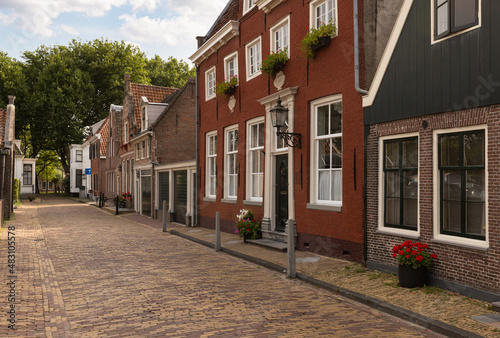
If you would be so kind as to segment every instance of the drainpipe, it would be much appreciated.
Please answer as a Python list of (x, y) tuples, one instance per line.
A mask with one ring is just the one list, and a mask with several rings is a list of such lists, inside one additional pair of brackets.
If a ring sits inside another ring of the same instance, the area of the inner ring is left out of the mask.
[(353, 0), (354, 22), (354, 54), (355, 82), (355, 90), (359, 93), (366, 95), (369, 93), (365, 90), (360, 88), (359, 79), (359, 39), (358, 35), (359, 31), (358, 26), (358, 0)]

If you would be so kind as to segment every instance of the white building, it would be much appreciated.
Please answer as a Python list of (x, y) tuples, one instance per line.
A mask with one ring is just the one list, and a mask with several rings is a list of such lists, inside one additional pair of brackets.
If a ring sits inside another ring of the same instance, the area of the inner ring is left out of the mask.
[(91, 183), (91, 164), (89, 156), (89, 144), (90, 138), (89, 138), (82, 144), (73, 144), (69, 146), (70, 157), (69, 155), (70, 163), (70, 194), (75, 197), (85, 198), (89, 193), (92, 186)]
[(21, 196), (26, 196), (35, 193), (36, 169), (36, 158), (26, 158), (21, 149), (21, 140), (14, 140), (15, 148), (15, 160), (14, 177), (20, 181), (20, 192)]

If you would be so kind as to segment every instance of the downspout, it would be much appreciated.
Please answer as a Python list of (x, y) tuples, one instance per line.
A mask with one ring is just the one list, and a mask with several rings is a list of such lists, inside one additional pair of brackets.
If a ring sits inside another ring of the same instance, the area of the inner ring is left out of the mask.
[(359, 43), (358, 12), (358, 0), (353, 0), (354, 22), (354, 57), (355, 79), (355, 90), (359, 93), (366, 95), (368, 94), (368, 91), (360, 88), (359, 73)]
[(198, 136), (199, 130), (199, 94), (198, 85), (199, 75), (200, 69), (199, 71), (199, 66), (195, 65), (196, 69), (195, 91), (196, 117), (196, 131), (195, 135), (196, 151), (196, 170), (195, 168), (196, 176), (196, 182), (193, 183), (196, 185), (194, 192), (195, 196), (194, 201), (194, 208), (193, 226), (198, 226), (198, 189), (199, 185), (198, 182), (200, 178), (200, 173), (198, 172), (199, 164), (199, 134)]

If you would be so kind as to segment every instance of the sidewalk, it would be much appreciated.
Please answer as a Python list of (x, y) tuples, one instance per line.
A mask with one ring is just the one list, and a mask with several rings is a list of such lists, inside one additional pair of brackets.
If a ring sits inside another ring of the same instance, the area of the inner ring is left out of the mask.
[[(360, 264), (318, 255), (310, 252), (296, 251), (297, 278), (311, 284), (359, 302), (450, 337), (500, 337), (500, 315), (492, 309), (491, 304), (467, 297), (435, 287), (408, 289), (399, 287), (397, 276), (367, 269)], [(222, 251), (226, 253), (282, 273), (286, 273), (287, 252), (264, 248), (253, 244), (245, 244), (237, 235), (223, 232), (221, 235)], [(167, 232), (215, 249), (215, 230), (203, 228), (190, 228), (174, 223), (169, 222)], [(118, 216), (158, 230), (162, 233), (162, 219), (154, 219), (133, 213), (122, 213)], [(109, 212), (115, 212), (108, 207)]]

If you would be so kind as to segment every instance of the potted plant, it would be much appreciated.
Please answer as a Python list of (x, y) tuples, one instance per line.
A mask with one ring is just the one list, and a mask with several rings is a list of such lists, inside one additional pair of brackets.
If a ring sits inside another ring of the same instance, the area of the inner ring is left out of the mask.
[(395, 245), (393, 248), (393, 257), (398, 259), (399, 266), (398, 267), (398, 274), (400, 286), (410, 288), (423, 286), (426, 282), (426, 276), (432, 265), (432, 261), (437, 258), (436, 254), (425, 252), (429, 245), (418, 242), (412, 243), (409, 239), (403, 243), (399, 245)]
[(262, 62), (261, 69), (262, 72), (268, 74), (269, 76), (273, 76), (277, 73), (286, 65), (289, 58), (287, 48), (281, 49), (275, 52), (268, 53), (266, 57)]
[(240, 237), (244, 239), (245, 243), (247, 239), (256, 239), (260, 237), (261, 231), (261, 227), (259, 222), (254, 219), (254, 212), (249, 209), (242, 209), (237, 216), (236, 227), (235, 233), (237, 233)]
[(216, 85), (216, 93), (222, 95), (231, 95), (235, 92), (238, 81), (237, 75), (228, 78), (224, 81), (221, 82)]
[(325, 24), (320, 23), (320, 26), (317, 28), (312, 28), (301, 41), (301, 49), (305, 54), (307, 58), (314, 58), (316, 50), (324, 46), (329, 46), (331, 38), (335, 37), (337, 33), (336, 27), (332, 20), (329, 23)]
[(131, 208), (132, 203), (131, 202), (133, 198), (133, 195), (129, 192), (125, 192), (127, 193), (122, 193), (122, 195), (121, 197), (124, 201), (124, 207), (129, 208)]
[(125, 198), (122, 197), (124, 196), (117, 196), (113, 198), (113, 200), (115, 204), (115, 207), (118, 202), (118, 206), (122, 208), (125, 208)]
[(28, 198), (31, 203), (35, 198), (35, 196), (33, 195), (29, 195)]

